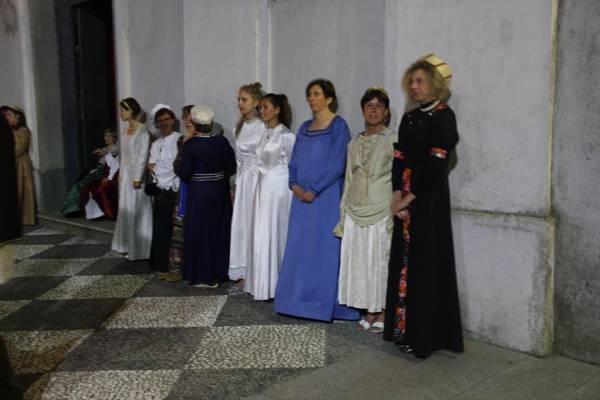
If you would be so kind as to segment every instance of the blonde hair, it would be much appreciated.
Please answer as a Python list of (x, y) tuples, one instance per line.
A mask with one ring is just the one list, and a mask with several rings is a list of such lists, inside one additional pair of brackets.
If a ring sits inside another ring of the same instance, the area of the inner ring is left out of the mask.
[(445, 102), (452, 96), (449, 87), (449, 80), (443, 77), (432, 64), (422, 60), (418, 60), (409, 67), (404, 74), (402, 80), (402, 87), (405, 92), (408, 93), (410, 77), (418, 70), (423, 70), (429, 79), (429, 81), (431, 88), (431, 94), (434, 99)]
[[(246, 93), (256, 101), (260, 101), (264, 95), (262, 88), (262, 84), (259, 81), (252, 83), (244, 85), (239, 88), (239, 91), (242, 91)], [(243, 124), (243, 116), (241, 116), (237, 124), (236, 123), (235, 136), (237, 137), (240, 131)]]

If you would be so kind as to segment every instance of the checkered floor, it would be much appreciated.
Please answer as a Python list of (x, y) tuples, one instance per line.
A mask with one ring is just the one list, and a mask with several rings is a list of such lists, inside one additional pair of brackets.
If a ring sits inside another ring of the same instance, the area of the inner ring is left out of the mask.
[(255, 301), (245, 295), (227, 296), (226, 286), (218, 289), (197, 289), (183, 282), (171, 283), (161, 281), (149, 273), (147, 262), (131, 262), (110, 250), (109, 244), (81, 238), (42, 228), (29, 231), (17, 245), (17, 276), (0, 287), (0, 333), (7, 345), (11, 361), (27, 391), (26, 399), (239, 399), (262, 391), (272, 385), (324, 366), (359, 351), (384, 345), (380, 335), (357, 332), (354, 322), (343, 322), (328, 324), (285, 317), (274, 313), (270, 302)]

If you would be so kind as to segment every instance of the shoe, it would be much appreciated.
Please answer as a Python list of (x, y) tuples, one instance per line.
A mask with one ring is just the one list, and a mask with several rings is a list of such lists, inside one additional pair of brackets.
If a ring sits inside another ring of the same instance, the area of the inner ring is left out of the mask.
[(169, 282), (178, 282), (182, 280), (182, 276), (180, 273), (170, 272), (166, 279), (165, 280)]
[(410, 345), (404, 344), (397, 344), (396, 346), (400, 352), (404, 353), (405, 354), (411, 354), (413, 353), (413, 349)]
[(192, 285), (193, 287), (198, 288), (218, 288), (219, 284), (218, 282), (212, 285), (210, 284), (200, 283)]
[(376, 321), (378, 322), (374, 322), (368, 330), (369, 332), (374, 333), (382, 333), (384, 330), (384, 322), (380, 321)]
[(241, 295), (246, 294), (243, 289), (239, 287), (234, 285), (235, 286), (231, 286), (228, 290), (227, 288), (227, 294), (230, 295)]
[(365, 319), (361, 319), (358, 324), (359, 325), (358, 328), (359, 331), (367, 331), (371, 328), (371, 324), (367, 321)]

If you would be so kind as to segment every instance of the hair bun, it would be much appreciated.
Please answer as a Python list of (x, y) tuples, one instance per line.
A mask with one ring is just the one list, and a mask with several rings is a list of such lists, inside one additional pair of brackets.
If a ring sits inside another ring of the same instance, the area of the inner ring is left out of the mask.
[(252, 82), (252, 86), (254, 86), (259, 89), (263, 88), (262, 87), (262, 86), (261, 82), (257, 81), (253, 83)]

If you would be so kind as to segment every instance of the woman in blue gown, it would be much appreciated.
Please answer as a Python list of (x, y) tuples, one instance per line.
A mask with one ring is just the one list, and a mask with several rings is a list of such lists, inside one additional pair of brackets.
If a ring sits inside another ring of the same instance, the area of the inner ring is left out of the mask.
[(347, 146), (351, 138), (349, 129), (344, 119), (336, 115), (337, 100), (334, 86), (329, 80), (318, 79), (309, 83), (306, 89), (307, 101), (313, 114), (313, 119), (304, 122), (298, 130), (297, 137), (289, 167), (289, 185), (294, 195), (291, 208), (286, 248), (275, 296), (275, 312), (300, 317), (326, 321), (334, 319), (359, 319), (358, 311), (340, 305), (337, 301), (337, 288), (340, 258), (340, 239), (335, 237), (332, 232), (339, 218), (339, 205), (342, 192)]

